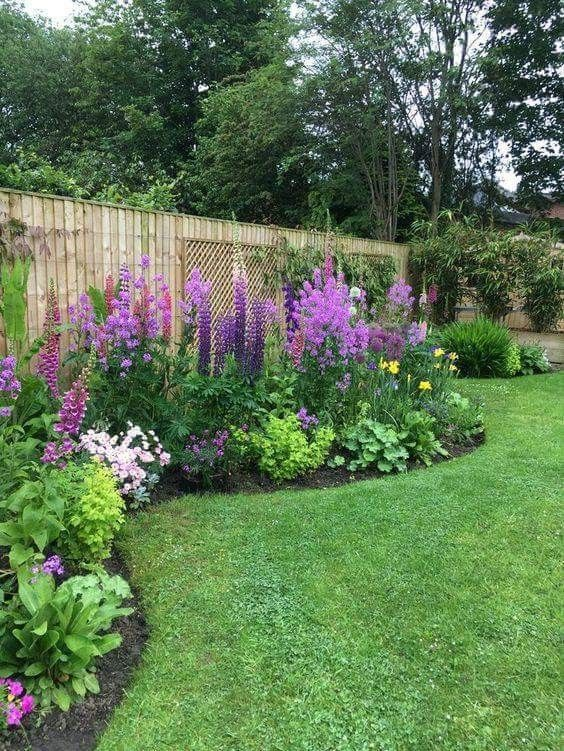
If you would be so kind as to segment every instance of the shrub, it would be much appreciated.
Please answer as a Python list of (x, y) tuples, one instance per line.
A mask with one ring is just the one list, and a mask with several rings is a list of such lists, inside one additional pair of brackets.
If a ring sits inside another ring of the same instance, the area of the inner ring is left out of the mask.
[(276, 481), (288, 480), (315, 469), (324, 463), (334, 438), (334, 433), (330, 428), (322, 427), (306, 433), (303, 429), (299, 419), (295, 414), (290, 414), (282, 418), (271, 416), (265, 422), (263, 431), (249, 434), (248, 440), (252, 454), (257, 458), (260, 470)]
[(409, 455), (406, 449), (402, 444), (398, 433), (391, 425), (387, 425), (368, 418), (363, 418), (355, 425), (347, 430), (341, 444), (350, 452), (351, 458), (347, 466), (350, 471), (366, 469), (376, 465), (381, 472), (406, 471), (406, 461)]
[(423, 410), (413, 410), (406, 414), (401, 424), (399, 436), (403, 446), (407, 448), (410, 456), (428, 466), (432, 463), (433, 458), (438, 455), (448, 456), (448, 452), (442, 446), (440, 441), (435, 437), (436, 419)]
[(515, 353), (515, 346), (508, 329), (485, 318), (481, 317), (471, 322), (458, 322), (446, 325), (440, 332), (439, 336), (442, 347), (458, 354), (457, 366), (463, 375), (474, 377), (506, 377), (515, 373), (516, 360)]
[(520, 346), (520, 368), (519, 373), (525, 375), (530, 375), (536, 373), (546, 373), (552, 369), (545, 350), (539, 344), (525, 344)]
[(73, 560), (88, 563), (101, 561), (109, 556), (114, 535), (124, 521), (124, 501), (118, 491), (115, 479), (110, 470), (98, 461), (94, 460), (84, 464), (69, 463), (58, 476), (58, 487), (65, 500), (64, 522), (66, 530), (57, 543), (57, 548), (66, 556)]
[(26, 566), (18, 570), (18, 589), (9, 606), (0, 612), (0, 676), (22, 675), (26, 690), (37, 696), (43, 707), (54, 703), (66, 711), (72, 702), (85, 696), (86, 692), (98, 693), (99, 687), (94, 671), (94, 659), (118, 647), (122, 638), (116, 633), (106, 633), (114, 619), (132, 612), (130, 608), (121, 608), (123, 588), (103, 586), (98, 583), (84, 587), (83, 577), (74, 577), (57, 587), (51, 574), (40, 573), (34, 576)]
[(555, 330), (562, 315), (562, 282), (560, 269), (555, 266), (551, 266), (548, 262), (544, 265), (534, 270), (524, 278), (523, 287), (524, 302), (523, 309), (529, 318), (533, 329), (540, 332)]

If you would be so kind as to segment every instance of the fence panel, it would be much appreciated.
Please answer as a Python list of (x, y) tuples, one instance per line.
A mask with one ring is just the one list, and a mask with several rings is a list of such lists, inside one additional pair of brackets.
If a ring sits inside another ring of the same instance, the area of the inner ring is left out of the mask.
[[(238, 239), (233, 236), (234, 225), (231, 221), (155, 211), (147, 211), (91, 201), (23, 192), (0, 188), (0, 229), (7, 229), (6, 222), (18, 223), (23, 233), (22, 240), (29, 247), (34, 258), (28, 284), (27, 338), (30, 342), (42, 331), (49, 280), (55, 281), (63, 314), (89, 286), (103, 287), (105, 276), (110, 274), (117, 280), (120, 264), (138, 265), (142, 254), (149, 255), (153, 272), (163, 275), (169, 282), (174, 303), (182, 298), (185, 279), (195, 265), (199, 266), (204, 276), (214, 282), (214, 316), (227, 309), (231, 305), (233, 260), (237, 241), (241, 247), (248, 271), (250, 295), (281, 297), (276, 285), (280, 244), (284, 242), (297, 247), (325, 247), (326, 233), (244, 223), (237, 224)], [(409, 250), (406, 245), (352, 237), (336, 237), (334, 243), (341, 249), (352, 254), (394, 257), (398, 275), (406, 276)], [(0, 329), (0, 352), (6, 351), (4, 334)], [(172, 333), (179, 334), (179, 318), (175, 315)]]

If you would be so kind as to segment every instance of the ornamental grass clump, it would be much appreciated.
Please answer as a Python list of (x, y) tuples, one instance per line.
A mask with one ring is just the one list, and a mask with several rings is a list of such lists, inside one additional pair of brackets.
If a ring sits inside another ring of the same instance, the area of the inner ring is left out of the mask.
[(510, 377), (518, 371), (520, 364), (518, 357), (518, 351), (508, 329), (483, 317), (470, 322), (456, 322), (443, 327), (439, 333), (439, 340), (443, 348), (454, 351), (458, 354), (458, 367), (463, 375), (473, 377)]

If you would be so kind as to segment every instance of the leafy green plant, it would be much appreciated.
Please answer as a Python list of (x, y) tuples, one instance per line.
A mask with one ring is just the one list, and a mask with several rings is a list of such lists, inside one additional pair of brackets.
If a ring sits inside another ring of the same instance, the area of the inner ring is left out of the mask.
[(0, 498), (0, 509), (4, 509), (7, 520), (0, 524), (0, 546), (12, 547), (18, 544), (26, 548), (33, 545), (41, 552), (46, 546), (55, 542), (64, 528), (63, 519), (65, 508), (65, 500), (55, 479), (55, 473), (50, 472), (45, 468), (39, 467), (36, 472), (36, 479), (24, 479), (17, 489), (5, 498)]
[(507, 377), (511, 377), (515, 375), (519, 372), (521, 366), (520, 353), (520, 346), (516, 342), (512, 342), (507, 355), (506, 364), (505, 374)]
[(324, 463), (334, 438), (334, 431), (324, 426), (313, 431), (309, 439), (295, 414), (290, 414), (282, 418), (272, 415), (267, 419), (261, 432), (253, 432), (248, 435), (248, 451), (257, 461), (260, 470), (276, 481), (288, 480), (315, 469)]
[(64, 522), (65, 530), (57, 542), (57, 550), (70, 559), (84, 563), (98, 562), (110, 556), (113, 537), (123, 522), (125, 503), (118, 491), (115, 479), (108, 468), (96, 460), (83, 464), (69, 463), (63, 471), (57, 474), (57, 486), (65, 502)]
[(85, 696), (87, 692), (98, 693), (99, 685), (95, 675), (95, 662), (96, 658), (118, 647), (122, 637), (117, 633), (106, 633), (115, 618), (132, 613), (132, 608), (120, 608), (122, 587), (104, 585), (86, 576), (88, 584), (82, 581), (83, 577), (75, 577), (57, 587), (52, 576), (40, 573), (34, 576), (26, 566), (18, 571), (18, 589), (9, 606), (4, 608), (0, 615), (0, 676), (22, 675), (27, 690), (40, 698), (41, 705), (46, 707), (55, 702), (62, 710), (67, 710), (74, 701)]
[(442, 437), (452, 443), (459, 444), (467, 444), (473, 442), (476, 436), (482, 434), (484, 429), (482, 404), (473, 401), (457, 392), (452, 392), (439, 407), (439, 413), (436, 418), (440, 429)]
[(543, 373), (551, 371), (551, 366), (544, 348), (537, 344), (524, 344), (520, 346), (520, 366), (519, 373), (523, 375), (531, 375), (535, 373)]
[(11, 264), (4, 260), (0, 267), (0, 285), (2, 292), (0, 299), (0, 314), (3, 318), (6, 338), (10, 341), (20, 343), (24, 340), (26, 333), (26, 297), (27, 284), (31, 263), (31, 257), (23, 259), (17, 256)]
[(562, 273), (555, 263), (550, 263), (547, 258), (546, 264), (536, 268), (524, 277), (523, 286), (524, 300), (523, 309), (529, 318), (533, 329), (541, 332), (555, 330), (559, 320), (562, 316)]
[(430, 467), (435, 456), (440, 455), (445, 457), (449, 455), (448, 451), (442, 447), (440, 440), (435, 436), (436, 419), (423, 410), (412, 410), (405, 415), (400, 427), (399, 437), (403, 446), (407, 448), (410, 456)]
[(375, 466), (382, 472), (406, 471), (406, 461), (410, 455), (402, 444), (399, 434), (391, 425), (387, 425), (365, 417), (346, 431), (341, 443), (350, 453), (351, 457), (347, 466), (349, 470), (353, 471), (366, 469)]
[(508, 329), (480, 316), (472, 322), (458, 322), (449, 324), (442, 329), (439, 334), (441, 345), (444, 349), (458, 353), (457, 365), (463, 375), (475, 377), (507, 377), (514, 374), (516, 362), (515, 356), (514, 343)]

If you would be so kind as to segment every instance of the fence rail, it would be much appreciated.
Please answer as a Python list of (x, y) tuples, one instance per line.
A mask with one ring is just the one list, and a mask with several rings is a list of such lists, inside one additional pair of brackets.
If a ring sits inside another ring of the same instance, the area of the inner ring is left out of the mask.
[[(198, 264), (204, 276), (214, 282), (214, 306), (216, 311), (227, 306), (231, 298), (233, 252), (235, 247), (234, 226), (230, 221), (156, 211), (148, 211), (122, 206), (62, 197), (8, 190), (0, 187), (0, 226), (22, 223), (23, 235), (17, 242), (31, 249), (33, 259), (27, 290), (28, 309), (27, 314), (28, 341), (32, 341), (42, 330), (49, 279), (54, 278), (63, 312), (90, 286), (102, 287), (107, 274), (112, 274), (116, 279), (122, 262), (134, 267), (140, 263), (142, 253), (150, 256), (154, 274), (163, 274), (169, 283), (174, 302), (181, 298), (186, 274)], [(275, 294), (276, 265), (281, 242), (297, 247), (323, 247), (326, 241), (326, 233), (245, 223), (237, 225), (247, 265), (251, 294)], [(350, 237), (337, 237), (334, 243), (347, 253), (375, 256), (391, 256), (395, 261), (398, 274), (406, 276), (409, 250), (407, 245)], [(0, 351), (5, 351), (5, 338), (0, 330)], [(179, 321), (176, 317), (173, 332), (178, 333)]]

